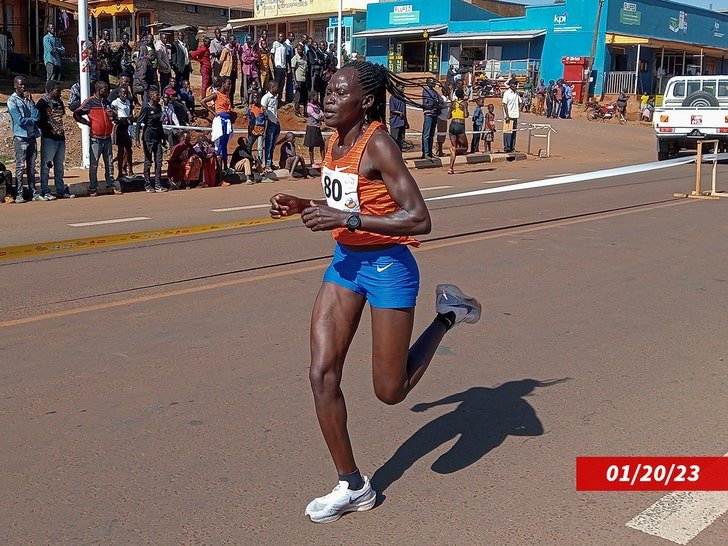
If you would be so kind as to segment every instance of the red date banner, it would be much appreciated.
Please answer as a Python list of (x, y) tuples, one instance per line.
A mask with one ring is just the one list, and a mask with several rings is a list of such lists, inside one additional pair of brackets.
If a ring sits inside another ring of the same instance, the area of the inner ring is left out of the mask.
[(576, 457), (576, 491), (728, 491), (728, 457)]

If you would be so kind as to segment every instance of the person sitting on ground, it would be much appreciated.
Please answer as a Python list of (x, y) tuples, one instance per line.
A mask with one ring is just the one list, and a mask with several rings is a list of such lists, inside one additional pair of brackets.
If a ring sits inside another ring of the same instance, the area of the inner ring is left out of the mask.
[(248, 141), (245, 137), (241, 136), (237, 140), (238, 145), (231, 156), (231, 164), (236, 172), (243, 172), (245, 175), (245, 183), (251, 185), (255, 183), (253, 176), (253, 170), (259, 171), (260, 163), (251, 153), (249, 148)]
[(257, 79), (254, 79), (248, 89), (248, 103), (250, 103), (251, 98), (254, 93), (260, 97), (264, 94), (260, 85)]
[(207, 138), (202, 136), (198, 138), (194, 147), (196, 155), (202, 160), (202, 166), (200, 180), (204, 187), (213, 187), (219, 185), (223, 187), (231, 186), (228, 181), (221, 181), (221, 161), (215, 150), (215, 145)]
[[(162, 124), (166, 126), (170, 125), (179, 126), (181, 123), (177, 115), (173, 100), (176, 96), (175, 91), (169, 87), (165, 89), (162, 101)], [(177, 135), (179, 130), (165, 127), (164, 132), (166, 139), (167, 147), (170, 148), (174, 146), (178, 140)]]
[(0, 183), (4, 183), (5, 189), (5, 196), (2, 203), (14, 203), (17, 191), (13, 183), (13, 179), (11, 171), (7, 169), (5, 165), (0, 161)]
[(202, 159), (196, 155), (194, 147), (191, 143), (189, 131), (184, 130), (180, 135), (180, 142), (171, 149), (168, 161), (168, 169), (167, 174), (170, 185), (173, 189), (183, 189), (186, 187), (191, 187), (191, 183), (199, 180), (202, 167)]
[(652, 119), (655, 107), (655, 98), (652, 96), (648, 98), (648, 99), (645, 105), (642, 109), (640, 115), (640, 121), (651, 122)]
[(316, 94), (309, 95), (309, 101), (306, 107), (306, 113), (308, 117), (306, 133), (304, 139), (304, 146), (309, 149), (310, 167), (313, 169), (320, 169), (320, 165), (315, 162), (314, 157), (314, 149), (319, 148), (322, 162), (325, 154), (325, 144), (321, 130), (321, 125), (324, 118), (324, 114), (318, 102), (318, 98)]
[(195, 101), (194, 96), (191, 88), (189, 80), (183, 80), (180, 84), (178, 91), (178, 96), (181, 101), (190, 113), (194, 117)]
[(178, 91), (177, 79), (173, 76), (171, 76), (168, 83), (162, 90), (162, 94), (163, 96), (166, 92), (168, 88), (169, 89), (173, 90), (176, 95)]
[(291, 132), (287, 132), (284, 141), (280, 147), (280, 167), (288, 170), (291, 175), (295, 178), (302, 176), (304, 178), (308, 178), (308, 171), (302, 156), (297, 153), (295, 143), (295, 135)]
[(450, 143), (450, 166), (447, 172), (449, 174), (454, 174), (454, 167), (456, 155), (466, 153), (468, 148), (467, 138), (465, 128), (465, 119), (469, 117), (468, 106), (463, 88), (457, 87), (454, 93), (455, 99), (451, 106), (449, 116), (451, 120), (449, 131)]

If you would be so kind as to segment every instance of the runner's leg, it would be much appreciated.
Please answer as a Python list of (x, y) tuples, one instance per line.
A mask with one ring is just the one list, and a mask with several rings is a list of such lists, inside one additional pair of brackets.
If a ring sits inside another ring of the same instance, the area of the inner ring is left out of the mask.
[(349, 347), (358, 326), (365, 301), (365, 297), (336, 284), (326, 282), (322, 284), (313, 308), (311, 324), (310, 342), (311, 346), (311, 365), (309, 374), (318, 420), (325, 440), (339, 475), (351, 473), (357, 469), (346, 424), (347, 420), (347, 411), (340, 385), (344, 361)]

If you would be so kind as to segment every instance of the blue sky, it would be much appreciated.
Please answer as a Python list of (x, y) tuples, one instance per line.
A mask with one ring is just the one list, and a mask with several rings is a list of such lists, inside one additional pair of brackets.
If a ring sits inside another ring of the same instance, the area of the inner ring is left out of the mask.
[[(677, 0), (672, 0), (679, 3), (696, 6), (697, 7), (709, 8), (712, 4), (713, 9), (728, 9), (728, 0), (685, 0), (681, 1)], [(554, 0), (511, 0), (515, 3), (518, 3), (530, 5), (554, 4)]]

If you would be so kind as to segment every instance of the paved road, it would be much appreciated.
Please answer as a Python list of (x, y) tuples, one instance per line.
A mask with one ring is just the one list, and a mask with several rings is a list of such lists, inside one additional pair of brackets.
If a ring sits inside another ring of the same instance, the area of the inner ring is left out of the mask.
[[(307, 380), (309, 311), (332, 245), (329, 236), (309, 234), (296, 220), (253, 228), (0, 265), (6, 282), (0, 326), (0, 415), (3, 486), (0, 490), (0, 533), (8, 544), (335, 544), (668, 544), (624, 525), (661, 497), (661, 493), (575, 493), (574, 464), (576, 455), (721, 455), (728, 452), (726, 320), (726, 201), (672, 200), (672, 192), (690, 189), (694, 166), (629, 176), (504, 194), (430, 202), (435, 229), (417, 255), (423, 279), (416, 331), (432, 320), (434, 284), (453, 281), (482, 298), (485, 320), (449, 333), (425, 379), (402, 405), (385, 407), (373, 396), (370, 374), (370, 331), (367, 313), (352, 347), (344, 379), (352, 435), (361, 468), (372, 477), (384, 500), (373, 512), (349, 515), (334, 525), (316, 526), (303, 519), (304, 504), (333, 487), (334, 472), (315, 421)], [(529, 180), (567, 172), (561, 164), (529, 162), (528, 167), (508, 166), (507, 174), (417, 175), (422, 187), (456, 186), (425, 191), (427, 196), (512, 183), (497, 179)], [(209, 190), (201, 198), (164, 194), (154, 215), (139, 206), (138, 216), (151, 216), (150, 226), (204, 222), (213, 216)], [(80, 199), (72, 203), (75, 212), (49, 215), (47, 223), (27, 223), (35, 237), (70, 231), (67, 220), (96, 212)], [(724, 514), (692, 541), (694, 545), (725, 544), (728, 520)], [(270, 187), (229, 189), (231, 207), (263, 203)], [(144, 195), (103, 198), (133, 208)], [(262, 208), (233, 212), (235, 217), (262, 217)], [(411, 411), (415, 404), (429, 404), (426, 412)], [(313, 193), (313, 183), (299, 187)]]

